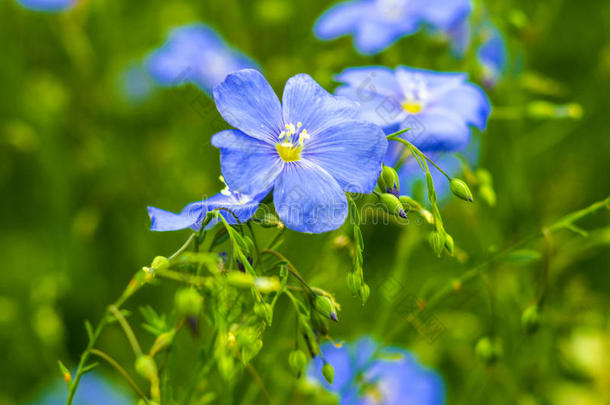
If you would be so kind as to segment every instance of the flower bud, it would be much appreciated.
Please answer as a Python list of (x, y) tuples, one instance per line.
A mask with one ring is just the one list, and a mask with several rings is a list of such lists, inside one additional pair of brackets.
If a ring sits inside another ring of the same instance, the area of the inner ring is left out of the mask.
[(356, 272), (351, 271), (347, 273), (346, 277), (346, 281), (348, 289), (353, 296), (357, 295), (360, 289), (362, 283), (362, 279), (361, 278)]
[(412, 211), (417, 211), (421, 210), (422, 206), (417, 201), (412, 198), (408, 196), (401, 196), (400, 195), (399, 200), (405, 212)]
[(496, 196), (495, 192), (491, 186), (487, 185), (482, 185), (479, 189), (478, 193), (478, 197), (491, 207), (495, 206), (496, 202)]
[(253, 276), (249, 274), (237, 271), (233, 271), (226, 274), (226, 279), (229, 284), (235, 287), (242, 288), (249, 288), (255, 286), (255, 281)]
[(283, 226), (282, 222), (281, 221), (278, 216), (272, 213), (268, 213), (263, 216), (263, 217), (260, 222), (260, 225), (266, 228), (273, 228)]
[(540, 325), (541, 318), (539, 309), (537, 305), (531, 305), (524, 310), (522, 314), (521, 321), (522, 326), (527, 334), (532, 334), (537, 331)]
[(457, 178), (453, 178), (450, 183), (450, 188), (453, 194), (462, 199), (469, 202), (473, 202), (473, 197), (471, 192), (467, 184), (462, 180)]
[(334, 378), (334, 370), (332, 366), (328, 363), (324, 363), (322, 370), (322, 373), (327, 382), (332, 385)]
[(271, 277), (257, 277), (254, 281), (256, 289), (262, 293), (268, 293), (273, 292), (279, 290), (281, 285), (280, 281), (277, 277), (273, 276)]
[(337, 323), (338, 319), (336, 314), (334, 305), (330, 298), (322, 295), (317, 295), (314, 302), (315, 309), (323, 315), (331, 319)]
[(150, 351), (151, 355), (153, 355), (169, 346), (172, 342), (174, 338), (175, 334), (175, 330), (170, 330), (159, 335), (154, 342), (152, 347)]
[(262, 319), (266, 322), (268, 326), (271, 326), (273, 314), (273, 310), (271, 306), (269, 304), (262, 302), (259, 303), (257, 303), (254, 307), (254, 312), (258, 317)]
[(381, 174), (378, 180), (378, 184), (383, 193), (390, 193), (398, 197), (399, 193), (399, 178), (397, 172), (391, 167), (383, 165)]
[(502, 351), (499, 341), (493, 341), (488, 337), (482, 337), (477, 343), (475, 347), (475, 353), (478, 359), (484, 363), (489, 365), (494, 363), (501, 357)]
[(437, 257), (440, 257), (442, 253), (444, 246), (446, 237), (445, 236), (445, 235), (438, 231), (434, 231), (430, 233), (428, 240), (433, 250)]
[(360, 289), (359, 294), (363, 304), (364, 305), (368, 299), (370, 295), (370, 287), (365, 283), (363, 283)]
[(167, 269), (170, 265), (170, 263), (169, 259), (163, 256), (156, 256), (153, 260), (151, 266), (151, 267), (154, 271)]
[(293, 351), (289, 355), (289, 364), (291, 369), (298, 378), (304, 370), (308, 362), (307, 355), (301, 350), (298, 349)]
[(453, 238), (450, 234), (446, 233), (445, 234), (445, 240), (444, 245), (450, 255), (453, 255), (454, 253), (454, 242)]
[(177, 312), (180, 316), (192, 317), (196, 317), (198, 315), (202, 308), (203, 299), (195, 289), (189, 288), (185, 288), (178, 291), (175, 296), (175, 304)]
[(317, 333), (324, 336), (328, 335), (329, 329), (328, 325), (327, 318), (323, 316), (317, 311), (311, 311), (311, 325)]
[(141, 355), (136, 359), (135, 368), (138, 373), (142, 376), (150, 380), (153, 377), (157, 374), (157, 368), (156, 364), (154, 360), (151, 356), (145, 355)]
[(407, 216), (403, 209), (401, 204), (399, 200), (395, 195), (388, 193), (384, 193), (380, 195), (380, 201), (386, 211), (393, 215), (398, 216), (402, 218), (407, 218)]

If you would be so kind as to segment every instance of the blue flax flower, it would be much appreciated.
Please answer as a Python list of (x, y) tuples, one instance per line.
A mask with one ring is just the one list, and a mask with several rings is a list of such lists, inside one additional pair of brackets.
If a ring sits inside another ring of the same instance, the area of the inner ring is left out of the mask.
[[(148, 212), (152, 222), (151, 227), (151, 231), (171, 231), (189, 228), (195, 230), (199, 230), (206, 215), (210, 211), (218, 209), (221, 214), (229, 224), (237, 224), (238, 222), (245, 222), (254, 215), (259, 205), (260, 201), (264, 198), (268, 191), (255, 196), (251, 196), (233, 192), (226, 188), (219, 193), (207, 199), (189, 204), (181, 212), (177, 214), (153, 207), (148, 207)], [(205, 228), (212, 228), (220, 219), (213, 219)]]
[(19, 4), (23, 7), (34, 11), (49, 12), (58, 12), (66, 10), (75, 4), (77, 0), (17, 0)]
[(508, 51), (502, 34), (492, 23), (488, 22), (481, 29), (481, 34), (483, 38), (483, 42), (477, 50), (477, 59), (483, 71), (483, 80), (485, 85), (489, 87), (493, 87), (505, 73), (508, 60)]
[(472, 7), (470, 0), (350, 0), (338, 4), (331, 8), (318, 19), (314, 27), (314, 32), (317, 37), (324, 40), (329, 40), (345, 35), (353, 35), (355, 48), (365, 55), (375, 54), (385, 49), (404, 36), (413, 34), (423, 26), (429, 27), (434, 31), (447, 31), (461, 22), (470, 14)]
[(377, 350), (377, 343), (369, 338), (362, 338), (354, 343), (346, 344), (339, 348), (327, 343), (321, 347), (322, 354), (327, 362), (334, 367), (334, 380), (332, 385), (328, 384), (321, 373), (323, 362), (320, 357), (315, 358), (309, 368), (309, 376), (328, 390), (337, 394), (341, 405), (439, 405), (444, 403), (445, 392), (442, 378), (434, 371), (426, 368), (419, 363), (412, 353), (404, 349), (395, 347), (388, 347)]
[(217, 108), (225, 120), (237, 129), (221, 131), (212, 137), (212, 144), (220, 149), (222, 173), (227, 184), (231, 189), (251, 195), (273, 188), (273, 199), (277, 213), (288, 228), (301, 232), (320, 233), (336, 229), (343, 224), (347, 215), (347, 201), (344, 192), (372, 193), (381, 170), (381, 165), (388, 144), (380, 127), (358, 119), (358, 105), (347, 99), (331, 95), (306, 74), (295, 75), (286, 82), (282, 104), (271, 87), (260, 72), (248, 68), (229, 75), (224, 82), (215, 87), (213, 93)]
[(214, 86), (222, 81), (228, 74), (244, 68), (257, 66), (255, 62), (240, 52), (227, 45), (219, 35), (211, 28), (203, 24), (191, 24), (174, 29), (170, 32), (168, 40), (159, 48), (151, 53), (146, 62), (149, 73), (158, 83), (164, 86), (177, 86), (188, 82), (194, 84), (204, 91), (209, 94)]
[[(98, 373), (86, 373), (82, 378), (72, 403), (75, 405), (129, 405), (134, 403), (133, 397), (124, 390), (112, 384)], [(26, 403), (29, 405), (65, 405), (68, 394), (68, 390), (63, 380), (57, 379), (53, 384), (44, 390), (32, 401)]]
[(387, 133), (409, 128), (411, 129), (402, 136), (423, 151), (452, 151), (460, 149), (469, 143), (471, 136), (471, 126), (481, 130), (485, 128), (492, 107), (483, 89), (467, 81), (466, 73), (449, 73), (399, 66), (394, 70), (384, 67), (370, 67), (348, 68), (338, 75), (335, 79), (345, 84), (336, 89), (336, 94), (350, 98), (360, 103), (360, 117), (382, 126)]

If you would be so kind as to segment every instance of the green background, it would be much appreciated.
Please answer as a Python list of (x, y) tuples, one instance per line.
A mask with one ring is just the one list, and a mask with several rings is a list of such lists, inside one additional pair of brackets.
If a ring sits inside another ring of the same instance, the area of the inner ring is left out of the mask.
[[(258, 61), (278, 94), (290, 76), (306, 71), (329, 91), (336, 85), (331, 77), (346, 67), (373, 64), (401, 64), (441, 70), (472, 70), (473, 63), (452, 58), (444, 40), (422, 33), (404, 39), (378, 57), (357, 55), (348, 37), (331, 42), (318, 42), (310, 30), (317, 16), (328, 7), (327, 2), (308, 0), (145, 2), (82, 1), (68, 13), (48, 14), (27, 11), (12, 0), (0, 3), (0, 317), (0, 405), (21, 403), (58, 376), (57, 358), (74, 367), (87, 342), (83, 319), (97, 320), (137, 270), (158, 255), (170, 255), (189, 234), (148, 232), (147, 204), (178, 211), (186, 204), (221, 189), (218, 151), (210, 145), (210, 136), (221, 128), (212, 101), (194, 87), (154, 90), (146, 100), (134, 101), (125, 96), (122, 86), (123, 72), (164, 41), (168, 29), (197, 20), (213, 26), (229, 42)], [(382, 340), (395, 325), (404, 321), (392, 293), (383, 292), (389, 280), (416, 297), (442, 287), (469, 268), (569, 212), (607, 197), (610, 186), (608, 115), (610, 110), (610, 3), (590, 0), (580, 2), (556, 1), (489, 1), (489, 16), (505, 32), (510, 52), (510, 67), (504, 80), (489, 93), (494, 107), (488, 130), (481, 136), (481, 166), (491, 171), (498, 200), (495, 207), (453, 199), (441, 209), (448, 230), (468, 257), (463, 264), (447, 256), (436, 260), (425, 240), (429, 229), (416, 223), (402, 227), (391, 225), (365, 225), (365, 276), (372, 288), (371, 300), (364, 307), (347, 292), (344, 281), (351, 262), (346, 252), (331, 247), (334, 234), (312, 236), (291, 234), (281, 249), (311, 282), (335, 294), (342, 304), (341, 323), (331, 326), (331, 335), (342, 340), (370, 333)], [(537, 334), (525, 336), (520, 325), (521, 313), (537, 296), (544, 259), (524, 264), (500, 263), (442, 303), (433, 314), (445, 331), (434, 341), (407, 324), (387, 342), (409, 348), (445, 377), (448, 403), (595, 404), (610, 400), (610, 268), (608, 212), (604, 210), (581, 224), (591, 232), (587, 239), (565, 231), (552, 236), (549, 283), (543, 323)], [(286, 358), (293, 345), (293, 314), (280, 309), (265, 336), (265, 346), (253, 364), (276, 403), (310, 403), (317, 394), (290, 375)], [(176, 285), (165, 283), (146, 289), (129, 304), (138, 335), (149, 345), (137, 307), (147, 303), (159, 310), (170, 310)], [(581, 119), (540, 119), (527, 114), (527, 107), (533, 100), (581, 104), (584, 113)], [(106, 331), (98, 344), (132, 370), (133, 359), (123, 335), (115, 325)], [(489, 368), (474, 356), (475, 341), (489, 334), (501, 339), (505, 357)], [(248, 373), (241, 373), (235, 389), (235, 403), (267, 403)], [(188, 377), (196, 340), (184, 332), (178, 339), (178, 373)], [(114, 381), (124, 384), (105, 364), (100, 369)], [(221, 383), (213, 378), (209, 389), (216, 392)], [(528, 246), (545, 253), (541, 241)]]

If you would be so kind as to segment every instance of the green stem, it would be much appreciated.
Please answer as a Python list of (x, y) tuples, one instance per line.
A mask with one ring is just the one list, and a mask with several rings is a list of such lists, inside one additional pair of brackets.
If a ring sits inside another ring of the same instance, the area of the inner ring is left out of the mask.
[(298, 271), (287, 258), (280, 253), (275, 251), (266, 249), (266, 250), (261, 251), (261, 254), (270, 254), (274, 255), (278, 258), (285, 263), (290, 272), (306, 289), (308, 291), (315, 297), (317, 295), (314, 290), (310, 287), (300, 275)]
[(127, 320), (116, 306), (112, 305), (109, 308), (109, 309), (121, 326), (132, 348), (136, 357), (142, 357), (142, 351), (140, 346), (134, 333)]
[(398, 136), (393, 134), (387, 136), (387, 140), (395, 141), (403, 144), (407, 146), (411, 150), (421, 157), (429, 162), (438, 170), (450, 181), (452, 180), (452, 177), (448, 174), (440, 167), (430, 158), (422, 152), (410, 142), (402, 138), (396, 137)]
[(146, 401), (148, 400), (145, 394), (141, 390), (138, 386), (129, 375), (127, 372), (117, 361), (107, 354), (97, 349), (92, 349), (91, 353), (103, 359), (116, 369), (125, 379), (131, 387), (140, 397)]

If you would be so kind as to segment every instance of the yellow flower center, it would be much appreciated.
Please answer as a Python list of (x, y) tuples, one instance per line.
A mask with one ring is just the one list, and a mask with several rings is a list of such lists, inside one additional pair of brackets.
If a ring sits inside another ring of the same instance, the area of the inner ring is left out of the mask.
[(286, 130), (281, 132), (279, 136), (281, 142), (276, 144), (276, 149), (281, 159), (286, 162), (291, 162), (300, 160), (300, 156), (305, 140), (309, 139), (310, 136), (305, 129), (301, 129), (302, 125), (299, 121), (296, 126), (292, 124), (286, 124)]
[(281, 158), (286, 162), (298, 161), (300, 158), (300, 153), (302, 148), (300, 146), (296, 146), (291, 143), (276, 143), (276, 148)]
[(403, 109), (409, 113), (414, 114), (420, 113), (423, 108), (423, 106), (421, 102), (417, 101), (404, 101), (401, 105)]

